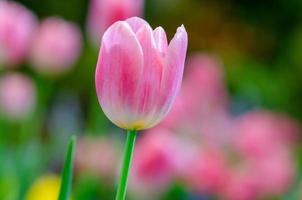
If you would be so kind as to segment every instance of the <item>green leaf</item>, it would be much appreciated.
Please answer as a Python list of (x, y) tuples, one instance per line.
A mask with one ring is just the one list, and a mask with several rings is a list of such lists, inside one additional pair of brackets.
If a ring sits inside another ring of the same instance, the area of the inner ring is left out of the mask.
[(70, 195), (72, 183), (73, 167), (74, 154), (76, 143), (76, 137), (74, 136), (73, 135), (70, 139), (68, 147), (68, 149), (64, 165), (64, 167), (61, 179), (61, 184), (60, 191), (59, 195), (58, 200), (68, 200)]

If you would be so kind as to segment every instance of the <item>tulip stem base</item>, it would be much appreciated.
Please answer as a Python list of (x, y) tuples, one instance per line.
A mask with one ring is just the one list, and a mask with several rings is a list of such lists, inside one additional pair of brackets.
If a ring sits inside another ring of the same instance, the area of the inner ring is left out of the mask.
[(128, 130), (127, 133), (127, 138), (124, 150), (124, 154), (123, 163), (121, 169), (120, 178), (116, 196), (116, 200), (124, 200), (126, 196), (126, 193), (128, 181), (129, 172), (131, 165), (135, 143), (136, 137), (137, 132), (133, 130)]

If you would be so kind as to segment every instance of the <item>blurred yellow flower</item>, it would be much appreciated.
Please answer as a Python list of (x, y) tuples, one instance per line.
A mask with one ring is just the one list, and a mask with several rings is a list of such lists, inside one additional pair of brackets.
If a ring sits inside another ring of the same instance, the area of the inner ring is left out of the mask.
[(47, 200), (57, 200), (60, 186), (60, 177), (57, 175), (53, 174), (49, 174), (41, 177), (36, 180), (29, 189), (26, 195), (25, 200), (42, 200), (40, 199)]

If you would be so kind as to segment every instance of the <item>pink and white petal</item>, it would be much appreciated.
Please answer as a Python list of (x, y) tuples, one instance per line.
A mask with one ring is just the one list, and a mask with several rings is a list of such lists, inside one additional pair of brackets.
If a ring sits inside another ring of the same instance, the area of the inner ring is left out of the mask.
[(163, 107), (162, 114), (165, 115), (168, 111), (173, 103), (178, 92), (182, 81), (185, 60), (188, 40), (187, 33), (183, 25), (178, 28), (176, 33), (170, 43), (168, 47), (167, 55), (165, 58), (165, 66), (164, 70), (161, 90), (161, 94), (158, 107)]
[(155, 112), (155, 108), (157, 107), (157, 99), (158, 91), (160, 91), (161, 80), (162, 78), (163, 64), (164, 66), (163, 60), (158, 51), (153, 35), (152, 29), (148, 25), (143, 25), (137, 33), (137, 38), (141, 45), (143, 51), (144, 57), (144, 65), (143, 74), (142, 78), (140, 82), (140, 89), (138, 95), (139, 102), (138, 105), (138, 113), (149, 113)]
[[(108, 118), (118, 124), (124, 123), (124, 122), (131, 113), (128, 112), (134, 104), (136, 96), (135, 96), (140, 77), (143, 71), (143, 54), (142, 49), (136, 37), (127, 23), (123, 22), (117, 22), (107, 30), (104, 35), (98, 60), (95, 79), (97, 92), (100, 104), (101, 104), (104, 111)], [(115, 122), (118, 118), (119, 122)]]
[[(120, 45), (124, 46), (130, 50), (132, 49), (137, 50), (137, 48), (141, 48), (139, 46), (139, 42), (136, 38), (136, 36), (132, 29), (130, 25), (124, 21), (117, 21), (107, 29), (107, 30), (104, 34), (102, 40), (102, 44), (106, 44), (107, 48), (111, 49), (111, 46)], [(133, 45), (133, 49), (132, 47)]]
[(158, 27), (153, 31), (153, 35), (156, 43), (157, 49), (161, 52), (163, 56), (166, 54), (168, 47), (167, 37), (165, 32), (163, 28), (162, 27)]
[(143, 25), (151, 26), (146, 21), (138, 17), (132, 17), (130, 18), (129, 18), (125, 21), (129, 24), (135, 34), (142, 26), (145, 26)]

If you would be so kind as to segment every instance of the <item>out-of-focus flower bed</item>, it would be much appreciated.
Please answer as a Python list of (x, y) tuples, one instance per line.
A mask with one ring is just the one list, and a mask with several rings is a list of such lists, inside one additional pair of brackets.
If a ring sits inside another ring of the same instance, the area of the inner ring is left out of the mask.
[(103, 32), (113, 22), (133, 16), (143, 16), (154, 27), (163, 25), (170, 39), (177, 26), (184, 24), (189, 35), (189, 48), (182, 88), (171, 111), (162, 123), (150, 130), (139, 133), (129, 182), (128, 199), (141, 200), (209, 200), (213, 199), (234, 200), (294, 200), (302, 198), (301, 128), (302, 110), (301, 98), (302, 34), (302, 2), (294, 0), (243, 1), (177, 0), (95, 0), (87, 1), (83, 0), (63, 1), (55, 0), (33, 1), (28, 0), (12, 1), (0, 0), (0, 200), (17, 200), (56, 199), (60, 182), (59, 178), (68, 137), (75, 133), (78, 137), (75, 161), (75, 174), (72, 195), (74, 200), (114, 199), (125, 135), (111, 124), (100, 109), (95, 92), (94, 75), (99, 44)]

